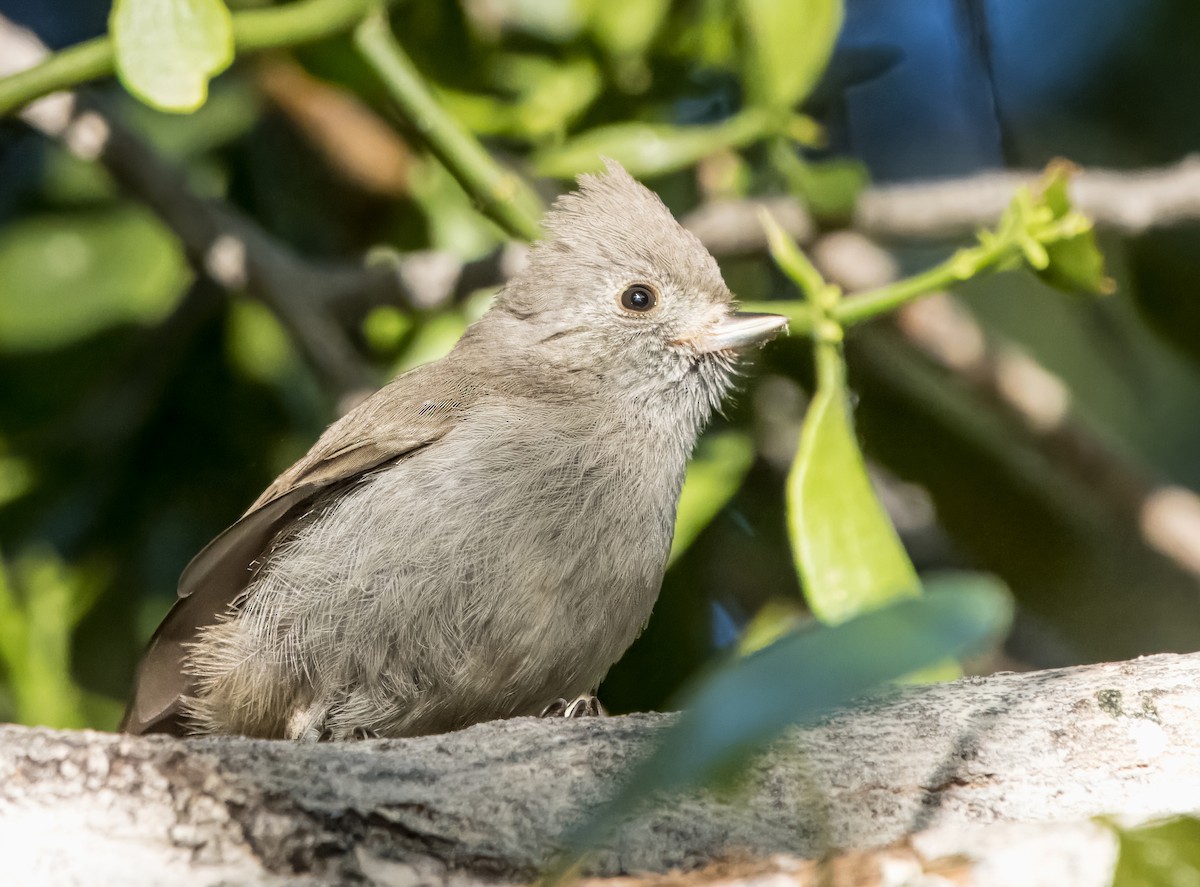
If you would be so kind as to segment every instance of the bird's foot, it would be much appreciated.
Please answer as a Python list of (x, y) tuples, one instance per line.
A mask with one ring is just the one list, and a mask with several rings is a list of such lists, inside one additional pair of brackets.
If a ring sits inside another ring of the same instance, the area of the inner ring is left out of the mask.
[(606, 717), (608, 713), (595, 695), (582, 695), (570, 701), (559, 697), (544, 708), (539, 717), (546, 718), (560, 717), (565, 718), (600, 717)]
[(287, 724), (285, 734), (287, 738), (304, 742), (338, 742), (378, 738), (379, 734), (369, 728), (360, 726), (351, 728), (330, 724), (330, 709), (325, 703), (317, 702), (295, 711)]
[(344, 741), (353, 740), (358, 741), (379, 738), (379, 734), (369, 728), (359, 726), (348, 730), (337, 730), (327, 727), (322, 731), (318, 740), (322, 742), (333, 741)]

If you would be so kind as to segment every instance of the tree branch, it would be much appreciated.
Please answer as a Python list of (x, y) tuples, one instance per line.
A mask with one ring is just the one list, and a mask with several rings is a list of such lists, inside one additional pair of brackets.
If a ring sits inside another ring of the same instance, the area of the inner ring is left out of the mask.
[(531, 241), (540, 237), (539, 220), (544, 209), (536, 195), (519, 176), (500, 167), (475, 138), (437, 102), (392, 33), (388, 20), (381, 12), (365, 19), (355, 31), (355, 42), (365, 61), (375, 70), (406, 119), (447, 169), (479, 204), (481, 211), (515, 238)]
[[(563, 828), (599, 804), (672, 716), (642, 715), (578, 721), (511, 720), (442, 736), (345, 744), (300, 744), (231, 738), (180, 740), (0, 727), (0, 848), (10, 880), (33, 883), (51, 871), (58, 883), (254, 883), (303, 877), (316, 884), (371, 879), (386, 883), (471, 883), (529, 880), (555, 847)], [(763, 858), (778, 852), (811, 859), (833, 850), (870, 850), (905, 840), (925, 859), (965, 854), (959, 864), (984, 875), (1025, 846), (1039, 849), (1043, 868), (1009, 884), (1102, 887), (1111, 874), (1112, 836), (1082, 821), (1115, 811), (1137, 820), (1194, 811), (1200, 804), (1200, 654), (974, 679), (898, 691), (789, 735), (753, 764), (738, 793), (719, 797), (703, 793), (671, 799), (631, 823), (588, 864), (592, 872), (604, 875), (694, 867), (732, 856)], [(1093, 861), (1093, 880), (1053, 880), (1079, 852), (1079, 844), (1051, 845), (1044, 835), (1081, 830)]]
[[(995, 223), (1019, 186), (1035, 182), (1041, 174), (1036, 172), (991, 171), (958, 179), (930, 181), (868, 189), (858, 199), (852, 225), (864, 234), (880, 239), (956, 238)], [(1190, 155), (1174, 164), (1160, 168), (1129, 170), (1082, 169), (1072, 178), (1070, 189), (1073, 206), (1093, 219), (1098, 225), (1130, 236), (1200, 218), (1200, 155)]]

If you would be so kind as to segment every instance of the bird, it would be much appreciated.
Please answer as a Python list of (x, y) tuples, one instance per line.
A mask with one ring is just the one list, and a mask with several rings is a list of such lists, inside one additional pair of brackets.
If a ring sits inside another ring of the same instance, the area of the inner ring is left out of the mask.
[(525, 264), (445, 357), (402, 373), (329, 427), (304, 456), (280, 475), (235, 523), (207, 545), (182, 572), (176, 602), (154, 634), (138, 670), (122, 729), (128, 733), (229, 734), (307, 741), (413, 736), (452, 731), (478, 722), (524, 715), (594, 713), (598, 683), (644, 628), (661, 588), (686, 463), (700, 433), (735, 382), (740, 355), (781, 332), (785, 317), (739, 312), (714, 258), (653, 193), (611, 160), (603, 172), (579, 176), (577, 188), (555, 200)]

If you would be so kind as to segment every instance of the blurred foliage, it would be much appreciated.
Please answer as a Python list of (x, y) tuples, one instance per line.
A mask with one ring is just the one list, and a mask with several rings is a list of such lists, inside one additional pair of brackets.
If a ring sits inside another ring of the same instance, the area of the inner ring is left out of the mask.
[[(678, 703), (682, 711), (679, 721), (664, 732), (652, 753), (639, 762), (610, 801), (574, 827), (564, 842), (570, 855), (560, 862), (560, 871), (575, 862), (577, 855), (609, 838), (612, 831), (656, 795), (714, 782), (727, 784), (744, 769), (751, 757), (792, 725), (810, 722), (887, 681), (969, 653), (1006, 630), (1010, 618), (1006, 590), (987, 578), (961, 576), (933, 582), (926, 597), (897, 601), (833, 627), (793, 632), (765, 648), (723, 665), (686, 689)], [(821, 680), (796, 678), (820, 673)], [(814, 809), (819, 809), (820, 799), (813, 798)]]
[(1190, 817), (1182, 817), (1126, 830), (1108, 822), (1116, 833), (1119, 841), (1119, 851), (1112, 887), (1179, 887), (1200, 882), (1200, 820)]
[[(112, 727), (142, 645), (169, 604), (181, 567), (311, 442), (334, 415), (335, 402), (264, 305), (194, 279), (173, 236), (94, 167), (6, 122), (0, 132), (0, 545), (4, 561), (0, 717), (36, 723)], [(1000, 573), (1019, 602), (1013, 650), (1034, 666), (1200, 646), (1200, 620), (1186, 608), (1198, 580), (1148, 549), (1135, 525), (1040, 455), (1028, 431), (1012, 427), (886, 329), (848, 330), (849, 372), (827, 388), (801, 445), (772, 377), (814, 390), (812, 351), (800, 338), (770, 348), (699, 448), (687, 479), (664, 591), (648, 630), (607, 680), (603, 695), (612, 710), (659, 706), (748, 624), (743, 652), (802, 631), (729, 672), (710, 711), (720, 712), (761, 679), (759, 718), (786, 692), (815, 692), (820, 685), (794, 676), (862, 669), (879, 680), (911, 671), (904, 632), (889, 621), (865, 648), (849, 621), (846, 636), (805, 630), (803, 596), (832, 622), (912, 589), (914, 572), (963, 566)], [(1133, 165), (1174, 160), (1200, 141), (1200, 123), (1188, 112), (1196, 86), (1178, 52), (1200, 16), (1185, 0), (1161, 0), (1139, 11), (1135, 27), (1058, 99), (1007, 101), (1007, 80), (997, 78), (999, 102), (937, 109), (946, 117), (927, 122), (926, 98), (944, 78), (928, 65), (929, 34), (955, 34), (950, 8), (905, 20), (927, 31), (879, 40), (869, 25), (887, 16), (877, 3), (822, 0), (578, 0), (566, 3), (407, 3), (391, 10), (392, 28), (441, 107), (495, 156), (519, 171), (565, 179), (611, 155), (647, 180), (679, 214), (709, 199), (788, 192), (806, 203), (824, 226), (844, 223), (871, 175), (900, 155), (960, 172), (962, 152), (944, 133), (966, 128), (991, 146), (1005, 127), (1014, 164), (1039, 167), (1063, 152), (1082, 162)], [(1108, 288), (1084, 228), (1052, 244), (1004, 238), (1065, 217), (1061, 185), (1021, 198), (1000, 230), (1006, 256), (1043, 272), (971, 282), (966, 299), (986, 330), (1019, 342), (1061, 376), (1098, 438), (1147, 475), (1200, 486), (1195, 290), (1200, 277), (1192, 228), (1105, 244), (1122, 291), (1103, 304), (1056, 294), (1041, 282), (1080, 291)], [(208, 101), (193, 115), (162, 114), (111, 86), (100, 87), (110, 109), (180, 167), (195, 190), (225, 201), (312, 259), (356, 259), (377, 247), (448, 250), (467, 260), (487, 254), (503, 237), (459, 184), (430, 154), (346, 35), (288, 50), (283, 60), (358, 98), (367, 114), (394, 123), (407, 160), (403, 193), (385, 197), (361, 187), (290, 106), (268, 99), (252, 57), (210, 83)], [(378, 379), (444, 353), (488, 301), (486, 293), (421, 316), (378, 306), (345, 317)], [(167, 43), (122, 43), (148, 9), (220, 5), (181, 0), (122, 0), (115, 17), (120, 71), (135, 93), (163, 107), (196, 103), (195, 89), (160, 98), (138, 86), (138, 72), (181, 61), (192, 50)], [(926, 490), (938, 522), (913, 523), (890, 508), (909, 553), (902, 552), (864, 474), (859, 441), (868, 455)], [(795, 285), (761, 256), (722, 262), (729, 284), (745, 299), (795, 303)], [(52, 45), (82, 38), (72, 22), (102, 20), (104, 0), (25, 5)], [(847, 606), (821, 576), (870, 561), (867, 582)], [(954, 262), (956, 243), (897, 250), (907, 271)], [(825, 529), (829, 546), (794, 570), (788, 544)], [(994, 50), (1025, 76), (1040, 62), (1015, 40)], [(938, 663), (978, 632), (965, 630), (921, 653)], [(777, 712), (790, 723), (816, 711), (804, 698)], [(221, 53), (198, 54), (205, 82)], [(847, 646), (824, 653), (827, 637), (848, 637)], [(790, 485), (785, 482), (798, 446), (804, 451)], [(547, 198), (563, 183), (538, 183)]]

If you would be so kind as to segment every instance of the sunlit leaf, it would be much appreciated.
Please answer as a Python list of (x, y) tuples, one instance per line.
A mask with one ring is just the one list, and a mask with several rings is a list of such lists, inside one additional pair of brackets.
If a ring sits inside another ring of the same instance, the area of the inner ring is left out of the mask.
[(604, 841), (622, 820), (645, 804), (653, 795), (699, 785), (715, 776), (730, 774), (791, 726), (812, 721), (888, 681), (943, 660), (963, 656), (1006, 628), (1012, 612), (1008, 596), (994, 584), (976, 582), (953, 588), (936, 589), (924, 597), (901, 601), (835, 626), (823, 626), (793, 634), (752, 655), (729, 662), (685, 693), (680, 721), (663, 733), (654, 752), (635, 768), (611, 802), (567, 836), (565, 844), (573, 854)]
[(411, 195), (422, 211), (428, 227), (428, 241), (433, 248), (447, 250), (463, 258), (471, 258), (483, 255), (494, 247), (500, 240), (496, 227), (483, 216), (462, 187), (442, 164), (435, 161), (423, 161), (412, 164), (410, 179)]
[(229, 66), (234, 56), (232, 20), (223, 0), (115, 0), (109, 24), (115, 52), (117, 73), (126, 88), (145, 103), (164, 111), (187, 113), (196, 109), (206, 100), (209, 80)]
[(1111, 293), (1116, 285), (1106, 274), (1103, 255), (1097, 245), (1094, 231), (1090, 221), (1073, 211), (1068, 192), (1069, 180), (1074, 168), (1068, 163), (1052, 163), (1042, 184), (1041, 203), (1051, 209), (1055, 221), (1072, 217), (1079, 220), (1079, 232), (1068, 238), (1045, 244), (1046, 267), (1037, 270), (1038, 276), (1047, 283), (1060, 290), (1098, 294)]
[(805, 420), (796, 457), (787, 484), (789, 536), (807, 600), (815, 615), (824, 622), (835, 623), (899, 597), (919, 594), (921, 584), (896, 531), (872, 488), (854, 433), (850, 402), (841, 371), (831, 379), (823, 379)]
[(815, 87), (828, 62), (842, 24), (844, 13), (842, 0), (741, 0), (742, 17), (751, 46), (744, 56), (747, 66), (746, 77), (752, 103), (776, 108), (791, 107), (804, 99)]
[(570, 178), (581, 172), (597, 171), (603, 168), (603, 158), (616, 159), (635, 177), (660, 175), (688, 167), (709, 155), (725, 148), (742, 146), (760, 138), (765, 131), (766, 123), (764, 116), (751, 112), (744, 112), (721, 123), (708, 126), (678, 126), (638, 122), (614, 124), (591, 130), (559, 146), (544, 150), (535, 155), (534, 166), (539, 175)]
[(748, 436), (737, 431), (706, 435), (693, 455), (680, 496), (669, 563), (673, 561), (688, 548), (699, 534), (716, 516), (738, 490), (753, 461), (754, 447)]
[(666, 20), (671, 5), (670, 0), (601, 0), (592, 5), (590, 28), (593, 38), (609, 57), (615, 83), (627, 92), (643, 92), (651, 83), (651, 70), (645, 59), (645, 54)]
[(1200, 884), (1200, 819), (1192, 817), (1182, 817), (1168, 821), (1133, 829), (1116, 829), (1119, 842), (1119, 854), (1111, 887), (1177, 887)]

